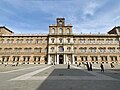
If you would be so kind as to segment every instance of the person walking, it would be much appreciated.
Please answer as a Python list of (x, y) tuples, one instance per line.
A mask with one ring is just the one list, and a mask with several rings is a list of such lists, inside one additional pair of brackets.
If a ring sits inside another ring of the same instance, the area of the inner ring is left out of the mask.
[(90, 63), (90, 71), (92, 71), (92, 63)]
[(100, 68), (101, 66), (101, 72), (104, 72), (104, 67), (102, 63), (101, 62)]

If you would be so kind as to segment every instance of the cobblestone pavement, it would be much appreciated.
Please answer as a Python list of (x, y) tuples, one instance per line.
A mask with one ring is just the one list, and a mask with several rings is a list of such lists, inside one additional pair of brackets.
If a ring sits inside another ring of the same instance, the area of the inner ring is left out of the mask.
[(88, 71), (84, 68), (87, 68), (82, 66), (80, 67), (76, 67), (76, 65), (71, 65), (70, 69), (67, 69), (67, 65), (39, 65), (39, 66), (27, 67), (29, 68), (20, 69), (11, 72), (11, 71), (5, 73), (5, 72), (0, 73), (0, 90), (119, 90), (120, 88), (120, 72), (119, 68), (116, 70), (106, 69), (104, 73), (100, 72), (99, 68), (98, 66), (94, 66), (93, 71)]

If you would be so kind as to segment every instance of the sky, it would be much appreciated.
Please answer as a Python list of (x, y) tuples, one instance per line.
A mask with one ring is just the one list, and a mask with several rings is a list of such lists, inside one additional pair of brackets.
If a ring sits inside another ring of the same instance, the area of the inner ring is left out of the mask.
[(116, 26), (120, 26), (120, 0), (0, 0), (0, 26), (5, 26), (11, 30), (16, 33), (44, 33), (48, 34), (49, 32), (49, 25), (54, 24), (56, 24), (56, 18), (63, 17), (65, 18), (65, 22), (66, 24), (70, 24), (70, 22), (73, 26), (73, 33), (96, 33), (100, 32), (102, 33), (106, 33), (114, 27)]

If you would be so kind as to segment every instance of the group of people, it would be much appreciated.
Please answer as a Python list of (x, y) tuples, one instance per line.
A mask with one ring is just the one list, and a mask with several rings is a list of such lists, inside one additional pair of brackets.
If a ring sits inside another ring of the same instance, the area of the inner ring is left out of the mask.
[(88, 71), (92, 71), (92, 63), (87, 64), (89, 63), (87, 62), (86, 66)]
[[(92, 71), (93, 70), (92, 67), (92, 63), (88, 63), (88, 62), (85, 64), (83, 65), (86, 65), (88, 71)], [(104, 72), (104, 65), (102, 63), (100, 64), (101, 72)], [(68, 66), (67, 69), (70, 69), (70, 64), (68, 62)], [(114, 66), (111, 62), (110, 66), (111, 64), (111, 68), (114, 68)], [(82, 64), (80, 63), (76, 65), (78, 66), (76, 67), (78, 67)]]
[[(92, 63), (88, 63), (87, 61), (86, 66), (88, 71), (92, 71)], [(101, 62), (100, 69), (101, 67), (101, 72), (104, 72), (104, 67), (102, 63)]]

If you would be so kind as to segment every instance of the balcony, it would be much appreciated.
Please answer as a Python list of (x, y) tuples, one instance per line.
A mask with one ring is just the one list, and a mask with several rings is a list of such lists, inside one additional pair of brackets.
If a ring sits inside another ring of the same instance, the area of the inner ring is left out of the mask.
[(69, 42), (64, 42), (62, 43), (58, 42), (52, 43), (50, 42), (49, 44), (53, 45), (57, 44), (55, 45), (68, 45), (75, 44), (73, 42), (67, 43)]
[(52, 35), (56, 36), (63, 35), (61, 36), (66, 35), (64, 36), (71, 35), (72, 37), (73, 33), (53, 33), (49, 34), (51, 36)]
[(0, 55), (34, 55), (32, 54), (36, 55), (47, 54), (47, 52), (40, 52), (42, 53), (38, 52), (0, 52)]
[(65, 54), (65, 53), (68, 54), (73, 54), (75, 52), (71, 51), (52, 51), (54, 52), (51, 51), (47, 53), (52, 54), (58, 53)]

